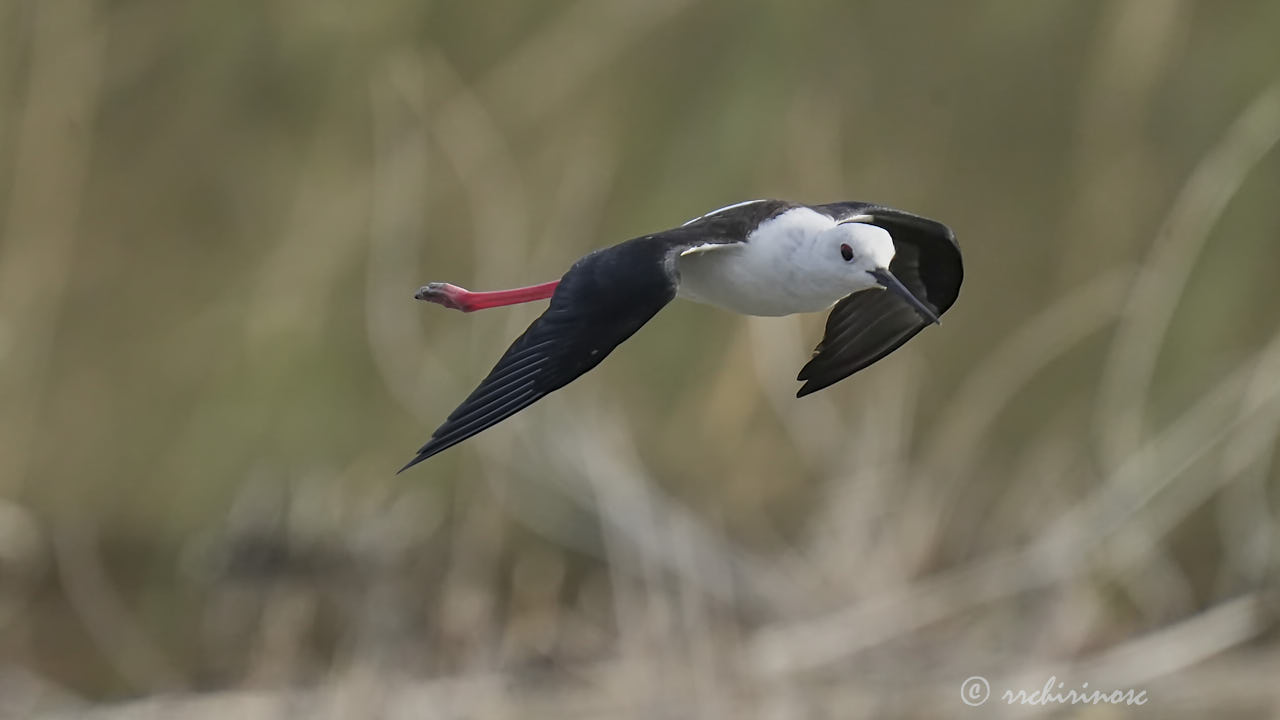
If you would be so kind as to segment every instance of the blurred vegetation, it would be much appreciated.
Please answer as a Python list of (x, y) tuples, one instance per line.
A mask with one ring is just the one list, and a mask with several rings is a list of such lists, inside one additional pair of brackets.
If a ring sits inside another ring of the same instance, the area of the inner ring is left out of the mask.
[[(347, 687), (352, 677), (429, 685), (415, 701), (466, 717), (524, 709), (534, 716), (780, 717), (955, 714), (959, 681), (980, 672), (1034, 689), (1057, 667), (1095, 685), (1150, 687), (1152, 716), (1277, 712), (1274, 606), (1280, 382), (1280, 211), (1280, 3), (1157, 0), (783, 3), (688, 0), (545, 2), (10, 0), (0, 5), (0, 718), (179, 691)], [(822, 317), (750, 319), (677, 302), (589, 376), (511, 420), (401, 476), (392, 475), (541, 308), (519, 307), (464, 316), (413, 302), (413, 290), (433, 279), (482, 290), (552, 280), (586, 251), (674, 224), (730, 202), (767, 195), (805, 202), (869, 199), (948, 222), (963, 245), (968, 281), (947, 320), (874, 367), (814, 397), (795, 400), (793, 377), (821, 333)]]

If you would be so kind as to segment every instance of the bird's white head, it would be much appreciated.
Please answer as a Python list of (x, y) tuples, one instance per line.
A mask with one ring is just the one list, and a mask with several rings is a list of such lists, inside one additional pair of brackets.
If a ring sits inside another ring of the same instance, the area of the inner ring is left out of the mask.
[(848, 286), (848, 291), (865, 289), (881, 285), (872, 272), (887, 269), (895, 254), (894, 242), (889, 232), (878, 226), (860, 222), (844, 222), (835, 225), (821, 233), (817, 239), (816, 248), (823, 257), (824, 264)]
[(829, 258), (828, 265), (833, 269), (839, 265), (843, 265), (842, 274), (850, 292), (873, 288), (886, 289), (900, 296), (926, 320), (937, 324), (938, 319), (934, 310), (914, 294), (888, 269), (896, 254), (896, 248), (892, 237), (888, 231), (878, 226), (858, 221), (847, 221), (836, 224), (819, 235), (817, 245), (819, 252)]

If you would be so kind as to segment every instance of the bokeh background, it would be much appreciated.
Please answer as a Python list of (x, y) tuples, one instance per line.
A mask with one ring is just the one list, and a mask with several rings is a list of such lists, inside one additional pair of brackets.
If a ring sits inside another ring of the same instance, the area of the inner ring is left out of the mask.
[[(890, 2), (279, 0), (5, 0), (0, 6), (0, 717), (210, 717), (843, 718), (1055, 713), (1075, 717), (1273, 717), (1280, 712), (1280, 647), (1276, 647), (1277, 437), (1280, 432), (1280, 3), (1167, 0)], [(670, 226), (725, 204), (766, 195), (806, 202), (867, 199), (941, 219), (958, 233), (968, 279), (952, 312), (887, 360), (820, 394), (796, 400), (794, 375), (820, 336), (823, 317), (747, 318), (676, 302), (593, 372), (511, 420), (399, 477), (393, 474), (541, 308), (533, 305), (462, 315), (411, 300), (426, 280), (491, 290), (553, 279), (586, 251)], [(1039, 689), (1053, 676), (1068, 689), (1145, 689), (1146, 706), (1008, 706), (1000, 692)], [(962, 703), (962, 680), (986, 676), (993, 698), (979, 711)]]

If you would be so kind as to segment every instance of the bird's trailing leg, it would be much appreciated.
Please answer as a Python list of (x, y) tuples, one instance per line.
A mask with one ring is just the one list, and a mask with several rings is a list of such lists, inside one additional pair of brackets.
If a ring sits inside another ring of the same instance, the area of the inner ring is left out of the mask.
[(423, 286), (415, 293), (415, 299), (439, 304), (445, 307), (466, 312), (539, 300), (551, 297), (559, 283), (559, 280), (537, 285), (507, 290), (484, 292), (475, 292), (447, 283), (434, 282)]

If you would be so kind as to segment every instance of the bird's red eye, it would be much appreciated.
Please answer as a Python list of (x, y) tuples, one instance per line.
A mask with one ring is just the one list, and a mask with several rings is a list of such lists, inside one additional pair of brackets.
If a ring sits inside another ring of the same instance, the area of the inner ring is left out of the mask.
[(845, 261), (851, 261), (853, 257), (853, 251), (852, 247), (848, 244), (842, 244), (840, 248), (841, 254)]

